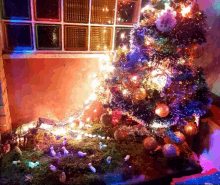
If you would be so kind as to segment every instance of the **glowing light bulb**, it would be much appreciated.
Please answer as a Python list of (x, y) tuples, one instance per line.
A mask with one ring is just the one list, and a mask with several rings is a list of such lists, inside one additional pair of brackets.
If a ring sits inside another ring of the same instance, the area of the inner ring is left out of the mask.
[(95, 93), (92, 93), (89, 98), (89, 100), (93, 101), (96, 100), (97, 97)]
[(76, 139), (79, 140), (83, 139), (82, 138), (82, 135), (80, 134), (78, 135), (77, 135)]
[(125, 38), (125, 34), (123, 33), (120, 35), (121, 39), (124, 39)]
[(70, 123), (74, 121), (74, 117), (70, 117), (68, 121), (69, 123), (70, 121)]
[(94, 111), (95, 112), (97, 112), (96, 108)]
[(183, 17), (185, 17), (187, 13), (188, 14), (191, 10), (191, 6), (187, 6), (189, 7), (183, 7), (181, 12)]
[(91, 85), (93, 89), (97, 88), (100, 84), (100, 81), (98, 79), (94, 79), (91, 84)]
[(127, 50), (127, 46), (125, 44), (122, 48), (123, 51), (126, 51)]
[(128, 91), (129, 90), (125, 89), (122, 91), (123, 95), (129, 94), (128, 93)]
[(90, 120), (90, 117), (86, 119), (87, 122), (91, 121)]
[(28, 127), (26, 126), (22, 129), (24, 129), (24, 131), (28, 131)]

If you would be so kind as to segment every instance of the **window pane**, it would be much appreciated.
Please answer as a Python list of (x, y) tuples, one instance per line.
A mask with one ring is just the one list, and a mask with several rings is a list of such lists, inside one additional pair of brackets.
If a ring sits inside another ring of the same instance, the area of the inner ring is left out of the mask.
[(33, 49), (32, 34), (32, 28), (31, 24), (17, 24), (6, 23), (5, 26), (5, 34), (6, 48), (9, 50), (26, 50)]
[(138, 19), (139, 4), (138, 0), (129, 0), (127, 1), (121, 0), (118, 1), (117, 10), (117, 24), (134, 24)]
[(114, 14), (115, 4), (115, 0), (92, 0), (91, 18), (91, 23), (111, 24), (115, 23), (114, 22)]
[(92, 28), (91, 26), (91, 37), (90, 50), (94, 51), (98, 51), (111, 50), (112, 48), (112, 35), (113, 31), (112, 27), (97, 27), (93, 26)]
[(10, 19), (14, 20), (18, 19), (21, 20), (26, 19), (30, 19), (30, 4), (29, 0), (4, 0), (2, 1), (3, 5), (3, 18), (6, 19)]
[(65, 22), (83, 23), (88, 23), (89, 17), (89, 0), (64, 0), (64, 18)]
[(88, 50), (88, 27), (86, 26), (65, 26), (65, 50), (79, 51), (83, 51)]
[(61, 25), (50, 25), (40, 24), (36, 24), (36, 45), (38, 50), (46, 50), (50, 49), (59, 50), (61, 49)]
[(116, 35), (115, 40), (115, 49), (118, 49), (116, 48), (125, 46), (128, 48), (130, 47), (130, 34), (131, 28), (124, 28), (118, 27), (116, 28), (115, 37)]
[(48, 19), (53, 20), (60, 20), (60, 3), (61, 5), (60, 0), (34, 0), (35, 2), (35, 16), (36, 20)]

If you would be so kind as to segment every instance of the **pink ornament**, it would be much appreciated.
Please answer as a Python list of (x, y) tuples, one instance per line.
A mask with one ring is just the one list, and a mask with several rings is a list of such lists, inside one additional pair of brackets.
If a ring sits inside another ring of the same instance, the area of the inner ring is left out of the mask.
[(166, 12), (165, 12), (155, 21), (157, 29), (163, 32), (168, 32), (172, 30), (175, 26), (176, 24), (175, 13), (172, 11), (168, 9)]

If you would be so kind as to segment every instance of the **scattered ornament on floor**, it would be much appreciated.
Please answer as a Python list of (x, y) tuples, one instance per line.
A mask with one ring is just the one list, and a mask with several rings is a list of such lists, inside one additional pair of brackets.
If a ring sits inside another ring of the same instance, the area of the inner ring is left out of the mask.
[(50, 153), (54, 158), (56, 156), (56, 152), (55, 152), (53, 147), (50, 147)]
[(112, 160), (111, 156), (108, 156), (106, 160), (109, 165), (111, 162), (111, 158)]
[(155, 109), (155, 114), (156, 114), (161, 117), (166, 117), (169, 113), (169, 107), (165, 104), (158, 104)]
[(59, 180), (61, 183), (65, 183), (66, 181), (66, 175), (64, 171), (63, 171), (60, 176), (59, 179)]
[(56, 172), (56, 170), (57, 170), (55, 166), (51, 164), (50, 166), (50, 170), (54, 172)]
[(65, 136), (63, 140), (63, 145), (65, 146), (67, 141), (66, 140)]
[(34, 162), (36, 163), (30, 162), (29, 163), (29, 167), (33, 168), (39, 165), (39, 162)]
[(96, 173), (96, 169), (93, 167), (91, 163), (88, 164), (90, 169), (93, 173)]
[(28, 181), (32, 181), (33, 177), (34, 176), (30, 174), (26, 174), (28, 175), (25, 175), (25, 181), (27, 182)]
[(68, 155), (69, 154), (68, 150), (66, 150), (65, 146), (62, 147), (64, 154), (64, 155)]
[(148, 138), (145, 138), (143, 142), (145, 149), (149, 151), (153, 151), (157, 148), (158, 144), (155, 138), (151, 137), (146, 137)]
[(16, 164), (17, 164), (21, 162), (19, 159), (18, 161), (14, 161), (11, 163)]
[(127, 156), (123, 159), (126, 161), (128, 161), (130, 159), (130, 155), (125, 155)]
[(88, 154), (87, 153), (83, 153), (82, 151), (79, 151), (78, 154), (80, 157), (84, 157)]
[(176, 146), (175, 146), (172, 144), (165, 144), (162, 149), (162, 151), (164, 155), (164, 156), (168, 158), (169, 157), (177, 157), (179, 155), (179, 151)]
[(57, 155), (58, 158), (61, 158), (62, 156), (61, 152), (58, 152)]
[(101, 143), (103, 142), (99, 142), (100, 149), (106, 148), (108, 146), (104, 144)]
[(192, 136), (196, 134), (197, 134), (198, 130), (198, 128), (196, 124), (192, 122), (188, 122), (187, 125), (184, 126), (184, 130), (187, 135)]

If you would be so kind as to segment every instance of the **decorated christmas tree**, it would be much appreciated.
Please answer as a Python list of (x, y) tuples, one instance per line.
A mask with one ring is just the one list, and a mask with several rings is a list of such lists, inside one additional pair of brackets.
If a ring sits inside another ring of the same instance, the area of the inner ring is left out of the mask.
[[(156, 143), (155, 137), (168, 138), (177, 143), (181, 142), (185, 134), (190, 135), (196, 134), (199, 121), (199, 117), (205, 114), (211, 104), (211, 100), (209, 96), (209, 90), (205, 81), (203, 70), (194, 66), (193, 63), (198, 46), (206, 42), (206, 35), (208, 32), (205, 15), (199, 9), (198, 4), (194, 1), (176, 0), (167, 2), (151, 0), (142, 10), (142, 22), (132, 30), (130, 44), (130, 49), (122, 45), (118, 50), (113, 61), (114, 69), (103, 83), (106, 90), (110, 90), (108, 102), (104, 105), (111, 112), (102, 116), (102, 122), (107, 123), (108, 117), (113, 119), (112, 123), (120, 130), (115, 133), (115, 137), (124, 133), (125, 127), (117, 125), (120, 124), (127, 125), (138, 125), (131, 127), (126, 127), (126, 134), (132, 134), (149, 136), (146, 141)], [(120, 114), (124, 115), (125, 122), (115, 119), (115, 115)], [(145, 145), (146, 149), (151, 149), (151, 145)]]

